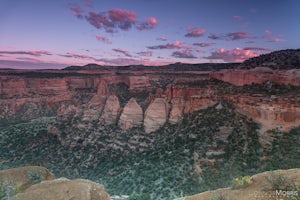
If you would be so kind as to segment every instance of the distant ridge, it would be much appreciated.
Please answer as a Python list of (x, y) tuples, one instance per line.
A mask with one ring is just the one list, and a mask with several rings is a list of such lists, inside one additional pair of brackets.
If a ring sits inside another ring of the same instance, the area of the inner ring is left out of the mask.
[(261, 56), (251, 58), (245, 61), (241, 64), (239, 68), (244, 69), (249, 69), (257, 67), (268, 67), (275, 70), (300, 69), (300, 49), (285, 49), (287, 50), (283, 50), (275, 51), (267, 54), (259, 55)]
[(209, 71), (213, 71), (223, 69), (232, 69), (237, 67), (240, 63), (204, 63), (196, 64), (178, 63), (174, 63), (172, 64), (161, 66), (151, 66), (137, 65), (117, 66), (110, 66), (94, 64), (88, 64), (84, 66), (70, 66), (63, 69), (64, 70), (157, 70), (161, 69), (170, 70), (194, 70)]

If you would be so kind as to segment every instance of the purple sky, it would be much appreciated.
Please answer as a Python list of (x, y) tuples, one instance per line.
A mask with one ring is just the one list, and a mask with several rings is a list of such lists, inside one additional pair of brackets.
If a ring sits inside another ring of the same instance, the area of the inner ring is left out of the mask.
[(54, 0), (50, 1), (32, 0), (0, 0), (0, 68), (60, 68), (72, 65), (84, 65), (88, 63), (115, 65), (143, 64), (148, 65), (160, 65), (177, 62), (190, 63), (217, 62), (240, 62), (248, 58), (276, 50), (291, 48), (300, 48), (300, 28), (299, 24), (300, 12), (300, 0), (294, 0), (181, 0)]

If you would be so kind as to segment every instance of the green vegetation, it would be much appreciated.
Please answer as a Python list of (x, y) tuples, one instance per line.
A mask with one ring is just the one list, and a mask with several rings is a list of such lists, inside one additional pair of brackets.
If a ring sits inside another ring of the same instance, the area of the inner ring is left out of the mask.
[(275, 171), (276, 172), (272, 172), (270, 176), (267, 179), (271, 187), (270, 189), (275, 191), (275, 190), (292, 191), (297, 191), (298, 188), (297, 187), (294, 181), (294, 180), (289, 179), (288, 177), (279, 173)]
[(210, 200), (228, 200), (228, 199), (225, 195), (221, 194), (219, 194), (211, 193), (211, 195)]
[(233, 182), (232, 189), (239, 189), (247, 187), (252, 181), (252, 180), (251, 176), (242, 176), (244, 177), (239, 177), (234, 179)]
[[(169, 199), (215, 189), (232, 185), (232, 180), (238, 177), (255, 174), (270, 168), (278, 167), (277, 157), (270, 153), (282, 151), (288, 154), (283, 158), (286, 164), (280, 166), (292, 168), (300, 165), (295, 161), (298, 154), (295, 150), (299, 148), (298, 136), (299, 132), (299, 127), (286, 134), (278, 136), (278, 141), (274, 140), (269, 148), (262, 148), (258, 140), (257, 125), (251, 120), (236, 112), (232, 104), (227, 102), (222, 102), (218, 109), (214, 106), (204, 110), (185, 115), (181, 123), (175, 125), (167, 124), (156, 132), (148, 134), (144, 133), (142, 128), (133, 128), (125, 132), (113, 126), (100, 127), (96, 125), (81, 128), (77, 126), (79, 118), (70, 122), (57, 127), (61, 132), (60, 138), (47, 133), (47, 127), (55, 122), (53, 118), (42, 118), (23, 123), (0, 127), (0, 151), (1, 169), (27, 165), (40, 165), (46, 167), (58, 177), (77, 178), (86, 178), (103, 184), (111, 195), (129, 194), (144, 199), (163, 199)], [(33, 182), (39, 182), (41, 177), (34, 174), (28, 174)], [(275, 147), (278, 142), (283, 142), (282, 146), (290, 143), (289, 147)], [(195, 170), (196, 164), (202, 168), (202, 174)], [(262, 156), (268, 157), (266, 161), (261, 161)], [(58, 139), (63, 140), (63, 146)]]

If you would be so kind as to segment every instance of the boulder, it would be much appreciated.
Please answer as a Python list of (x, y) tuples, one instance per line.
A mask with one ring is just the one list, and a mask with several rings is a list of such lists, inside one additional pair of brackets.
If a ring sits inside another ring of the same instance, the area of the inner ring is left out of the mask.
[(110, 200), (110, 196), (106, 192), (103, 186), (91, 181), (82, 179), (71, 180), (64, 178), (48, 181), (44, 181), (38, 184), (34, 185), (29, 188), (23, 193), (19, 193), (12, 198), (14, 200), (36, 200), (40, 199), (47, 200)]
[(46, 168), (37, 166), (27, 166), (25, 167), (15, 168), (11, 169), (3, 170), (0, 171), (0, 182), (5, 185), (11, 185), (13, 186), (15, 190), (23, 190), (35, 184), (45, 180), (52, 180), (55, 178), (54, 175), (49, 172)]
[(131, 98), (128, 102), (124, 108), (119, 120), (119, 122), (118, 124), (121, 129), (129, 129), (133, 127), (141, 126), (143, 121), (143, 111), (140, 105), (136, 102), (135, 98)]

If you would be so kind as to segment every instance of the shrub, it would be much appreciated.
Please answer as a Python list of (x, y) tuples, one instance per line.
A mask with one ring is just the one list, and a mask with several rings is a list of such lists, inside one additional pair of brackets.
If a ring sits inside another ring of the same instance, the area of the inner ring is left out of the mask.
[(138, 194), (135, 192), (133, 192), (129, 197), (129, 199), (127, 200), (151, 200), (151, 198), (149, 194)]
[(244, 176), (244, 177), (235, 178), (233, 182), (232, 190), (233, 189), (238, 189), (247, 187), (252, 181), (252, 177), (248, 176)]
[(210, 200), (228, 200), (226, 196), (223, 194), (215, 194), (213, 191), (211, 194)]
[(289, 178), (284, 175), (279, 173), (274, 172), (270, 174), (267, 179), (270, 185), (272, 190), (282, 190), (286, 191), (297, 190), (297, 187), (294, 181), (289, 179)]

